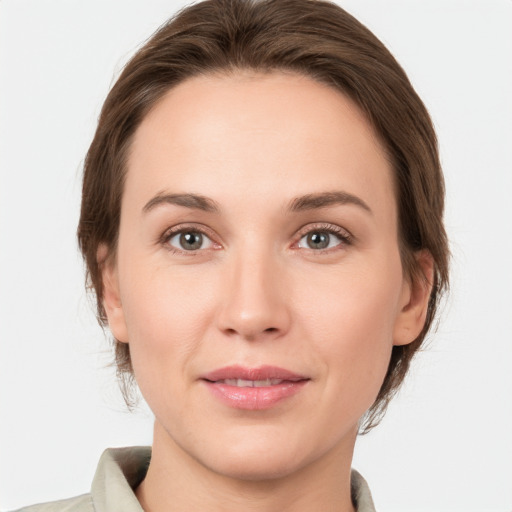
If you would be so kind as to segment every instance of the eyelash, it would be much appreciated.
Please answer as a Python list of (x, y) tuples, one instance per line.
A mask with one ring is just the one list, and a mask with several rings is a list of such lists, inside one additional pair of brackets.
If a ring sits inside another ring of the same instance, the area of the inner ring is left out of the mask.
[(347, 231), (347, 230), (336, 225), (325, 223), (318, 224), (309, 224), (305, 227), (299, 230), (298, 240), (293, 244), (296, 245), (306, 236), (313, 233), (324, 233), (335, 236), (340, 242), (333, 247), (322, 249), (305, 249), (315, 253), (316, 254), (322, 254), (339, 250), (342, 246), (346, 247), (352, 245), (354, 241), (353, 235)]
[(212, 232), (201, 226), (195, 225), (180, 225), (166, 230), (159, 241), (167, 250), (173, 254), (177, 254), (189, 256), (197, 256), (201, 250), (181, 250), (171, 246), (169, 242), (174, 236), (185, 233), (199, 233), (209, 239), (213, 245), (221, 246), (219, 244), (213, 241), (214, 236)]
[[(297, 247), (301, 240), (308, 235), (314, 233), (323, 233), (333, 235), (339, 239), (339, 243), (333, 247), (321, 249), (305, 249), (317, 254), (321, 254), (338, 250), (342, 246), (346, 247), (352, 245), (354, 240), (353, 235), (343, 228), (332, 224), (324, 223), (319, 224), (309, 224), (299, 230), (296, 241), (292, 245)], [(214, 233), (201, 226), (196, 225), (184, 226), (177, 226), (166, 230), (160, 238), (159, 243), (165, 247), (170, 253), (191, 256), (195, 256), (206, 249), (188, 250), (181, 250), (170, 245), (170, 240), (175, 236), (187, 232), (200, 234), (207, 237), (214, 246), (214, 249), (221, 247), (214, 240)]]

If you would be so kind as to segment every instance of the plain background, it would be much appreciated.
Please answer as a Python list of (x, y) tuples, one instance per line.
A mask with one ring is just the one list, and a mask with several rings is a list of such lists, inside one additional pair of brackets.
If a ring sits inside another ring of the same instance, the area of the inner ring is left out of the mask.
[[(104, 97), (118, 72), (137, 46), (185, 2), (168, 0), (0, 0), (0, 507), (7, 509), (88, 492), (99, 455), (105, 447), (151, 443), (152, 420), (147, 408), (133, 414), (126, 412), (111, 368), (108, 342), (95, 321), (92, 306), (83, 289), (83, 267), (76, 248), (75, 231), (79, 208), (81, 166)], [(448, 204), (446, 219), (453, 255), (452, 288), (438, 331), (427, 348), (416, 360), (412, 372), (380, 427), (358, 441), (354, 464), (369, 481), (379, 512), (512, 512), (512, 2), (508, 0), (347, 0), (340, 3), (378, 35), (403, 65), (431, 113), (438, 132), (447, 185)]]

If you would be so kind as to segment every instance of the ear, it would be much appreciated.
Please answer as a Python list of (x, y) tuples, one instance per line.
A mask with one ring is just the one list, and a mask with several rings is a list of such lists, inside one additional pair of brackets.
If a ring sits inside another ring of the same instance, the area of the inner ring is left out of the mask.
[(96, 254), (98, 264), (101, 270), (103, 289), (102, 303), (106, 313), (110, 330), (115, 338), (119, 341), (125, 343), (129, 342), (124, 313), (120, 297), (117, 266), (113, 258), (109, 257), (108, 247), (104, 244), (100, 244)]
[(420, 270), (416, 276), (405, 278), (403, 283), (400, 310), (395, 325), (393, 340), (393, 345), (405, 345), (414, 341), (420, 334), (424, 326), (428, 309), (428, 306), (433, 284), (434, 274), (434, 261), (432, 256), (429, 251), (421, 250), (414, 255)]

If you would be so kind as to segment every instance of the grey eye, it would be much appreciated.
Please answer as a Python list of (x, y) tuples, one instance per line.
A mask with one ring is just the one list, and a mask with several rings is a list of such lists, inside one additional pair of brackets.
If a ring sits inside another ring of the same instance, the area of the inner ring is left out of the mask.
[(168, 243), (173, 247), (180, 250), (189, 251), (193, 251), (197, 250), (204, 249), (211, 247), (212, 242), (207, 236), (200, 232), (191, 230), (177, 233), (171, 237), (169, 239)]
[(305, 235), (301, 238), (298, 244), (299, 247), (317, 250), (327, 249), (338, 245), (342, 242), (341, 238), (333, 233), (326, 231), (311, 231)]

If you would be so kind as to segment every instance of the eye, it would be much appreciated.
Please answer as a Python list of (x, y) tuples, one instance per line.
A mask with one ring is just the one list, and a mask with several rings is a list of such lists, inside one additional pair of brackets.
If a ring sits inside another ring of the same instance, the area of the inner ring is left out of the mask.
[(341, 228), (333, 228), (312, 229), (301, 237), (297, 245), (299, 248), (315, 250), (327, 250), (342, 245), (346, 245), (350, 243), (350, 238), (349, 234), (344, 232)]
[(213, 244), (210, 238), (205, 234), (200, 231), (191, 229), (187, 229), (172, 233), (167, 238), (166, 243), (175, 249), (182, 251), (194, 251), (211, 248)]

